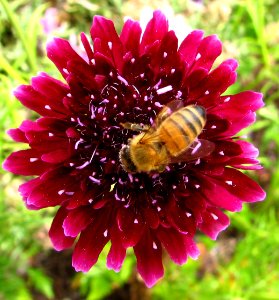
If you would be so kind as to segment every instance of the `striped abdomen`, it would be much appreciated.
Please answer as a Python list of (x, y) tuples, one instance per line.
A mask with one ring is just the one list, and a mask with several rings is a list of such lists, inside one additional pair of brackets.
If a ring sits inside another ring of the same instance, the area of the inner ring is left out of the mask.
[(193, 143), (195, 139), (201, 132), (205, 125), (206, 121), (206, 113), (204, 108), (200, 106), (194, 105), (190, 105), (180, 109), (172, 114), (163, 121), (160, 125), (158, 129), (161, 139), (165, 144), (165, 146), (171, 156), (175, 157), (179, 155), (183, 152)]

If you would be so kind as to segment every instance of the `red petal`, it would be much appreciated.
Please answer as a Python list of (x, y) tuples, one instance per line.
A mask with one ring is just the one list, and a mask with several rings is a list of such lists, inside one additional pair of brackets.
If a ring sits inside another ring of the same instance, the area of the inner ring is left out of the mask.
[(28, 141), (26, 137), (24, 132), (18, 128), (14, 129), (9, 129), (7, 132), (7, 133), (13, 140), (17, 142), (28, 143)]
[(175, 227), (179, 232), (184, 233), (189, 233), (190, 235), (194, 235), (196, 227), (195, 222), (195, 221), (192, 215), (188, 217), (183, 209), (179, 208), (178, 204), (175, 199), (174, 196), (169, 202), (168, 206), (166, 208), (166, 215), (167, 219), (173, 227)]
[(35, 175), (39, 175), (43, 173), (49, 168), (49, 164), (48, 164), (44, 162), (40, 159), (40, 155), (37, 151), (30, 149), (26, 149), (28, 150), (22, 150), (15, 152), (14, 152), (4, 161), (3, 166), (4, 169), (13, 173), (16, 174), (27, 176)]
[(155, 41), (161, 41), (166, 33), (168, 32), (168, 20), (167, 22), (165, 15), (160, 11), (158, 10), (153, 12), (153, 18), (149, 21), (143, 34), (140, 46), (140, 53), (143, 55), (149, 47), (153, 45)]
[(93, 211), (91, 207), (89, 206), (83, 206), (73, 210), (69, 210), (68, 214), (63, 223), (63, 227), (65, 235), (68, 236), (75, 237), (92, 222), (93, 218)]
[(71, 152), (68, 150), (70, 149), (59, 149), (42, 155), (42, 157), (41, 157), (44, 162), (52, 163), (57, 164), (55, 163), (60, 163), (65, 161), (69, 158), (71, 157)]
[(52, 106), (51, 95), (47, 98), (34, 89), (32, 86), (28, 85), (21, 85), (14, 90), (14, 94), (17, 99), (25, 106), (43, 116), (61, 117), (65, 117), (61, 113), (56, 111)]
[(156, 235), (168, 253), (170, 257), (175, 263), (180, 265), (184, 264), (187, 260), (188, 255), (187, 252), (187, 246), (185, 243), (183, 235), (172, 228), (169, 229), (160, 227), (156, 232)]
[(72, 193), (78, 188), (77, 183), (74, 177), (69, 175), (67, 171), (62, 168), (52, 170), (46, 173), (40, 178), (40, 182), (32, 191), (27, 200), (27, 205), (33, 205), (39, 208), (49, 207), (58, 205), (62, 203), (72, 197)]
[[(111, 59), (117, 70), (121, 73), (123, 64), (123, 49), (122, 44), (116, 32), (114, 25), (112, 21), (100, 16), (94, 16), (92, 27), (90, 31), (92, 39), (94, 42), (94, 51), (99, 52)], [(95, 39), (99, 39), (99, 43), (95, 43)]]
[(81, 40), (84, 48), (88, 57), (89, 61), (90, 61), (94, 58), (94, 54), (92, 48), (92, 47), (89, 42), (85, 34), (83, 33), (81, 33)]
[(61, 73), (65, 79), (68, 77), (69, 73), (67, 69), (67, 64), (69, 60), (78, 60), (82, 63), (84, 61), (73, 49), (68, 41), (60, 38), (55, 38), (50, 42), (48, 43), (47, 48), (47, 54), (50, 60), (54, 63)]
[(142, 31), (139, 22), (136, 22), (131, 20), (127, 20), (124, 24), (122, 31), (120, 35), (120, 39), (125, 48), (126, 53), (127, 52), (131, 52), (134, 56), (138, 56), (139, 54), (139, 48), (141, 33)]
[(199, 30), (194, 30), (196, 31), (191, 32), (182, 42), (179, 48), (179, 52), (183, 59), (188, 65), (189, 66), (191, 66), (195, 60), (197, 53), (198, 48), (202, 40), (203, 35), (203, 31)]
[(214, 240), (216, 239), (220, 231), (224, 230), (228, 227), (230, 222), (228, 217), (220, 210), (218, 208), (210, 207), (203, 213), (203, 222), (199, 225), (199, 229), (207, 235)]
[(52, 108), (52, 109), (58, 113), (65, 114), (69, 113), (68, 112), (65, 108), (63, 104), (62, 100), (69, 92), (69, 87), (65, 84), (58, 80), (53, 78), (47, 74), (45, 73), (39, 73), (39, 75), (37, 76), (32, 78), (32, 84), (31, 84), (34, 89), (46, 98), (48, 103)]
[(110, 232), (111, 240), (111, 247), (107, 257), (107, 265), (108, 269), (112, 269), (117, 272), (119, 272), (126, 255), (126, 249), (123, 245), (121, 239), (121, 232), (117, 227), (116, 225), (111, 228)]
[(143, 235), (141, 239), (134, 248), (134, 252), (136, 256), (137, 260), (137, 269), (139, 273), (148, 287), (152, 287), (164, 274), (164, 270), (162, 262), (162, 251), (161, 244), (153, 239), (149, 231), (146, 231)]
[(108, 229), (109, 223), (108, 225), (107, 211), (101, 212), (95, 215), (95, 218), (89, 226), (82, 232), (73, 252), (72, 263), (76, 271), (80, 271), (85, 272), (89, 271), (92, 266), (96, 263), (101, 252), (109, 240)]
[(237, 197), (242, 201), (247, 202), (255, 202), (259, 201), (264, 200), (266, 194), (264, 191), (257, 183), (241, 172), (237, 170), (230, 168), (225, 168), (225, 171), (222, 177), (222, 181), (224, 185), (224, 183), (228, 186), (226, 187), (229, 192)]
[[(206, 95), (206, 96), (199, 100), (199, 104), (205, 107), (209, 106), (208, 102), (206, 98), (211, 94), (217, 93), (222, 94), (228, 87), (234, 83), (236, 78), (236, 74), (235, 70), (237, 66), (236, 60), (229, 60), (225, 61), (208, 75), (204, 80), (200, 82), (200, 84), (190, 90), (189, 99), (191, 101)], [(215, 100), (220, 98), (215, 96)], [(214, 103), (215, 105), (218, 103)]]
[(119, 208), (117, 214), (117, 220), (118, 226), (120, 230), (122, 233), (122, 238), (123, 246), (126, 248), (134, 246), (139, 240), (140, 239), (144, 229), (144, 226), (142, 218), (134, 213), (130, 208), (126, 208), (122, 207), (124, 208)]
[(76, 81), (86, 89), (90, 91), (98, 89), (98, 86), (95, 80), (95, 71), (93, 67), (85, 62), (81, 62), (77, 60), (72, 60), (68, 62), (67, 67), (69, 71), (74, 76)]
[(156, 229), (159, 225), (160, 222), (158, 214), (154, 209), (148, 207), (143, 209), (145, 219), (148, 224), (152, 229)]
[(210, 111), (210, 113), (214, 114), (219, 117), (227, 120), (230, 122), (230, 126), (224, 134), (227, 136), (232, 136), (239, 132), (242, 129), (253, 123), (255, 120), (255, 111), (264, 105), (262, 99), (262, 94), (249, 91), (248, 91), (233, 95), (227, 96), (222, 98), (223, 103), (221, 103)]
[(201, 67), (205, 69), (210, 70), (213, 64), (217, 57), (221, 54), (222, 50), (222, 45), (217, 36), (216, 35), (212, 35), (204, 38), (201, 42), (199, 46), (197, 51), (197, 55), (195, 59), (195, 62), (192, 68), (192, 71), (196, 69)]
[(202, 179), (203, 177), (202, 184), (202, 191), (209, 202), (218, 207), (231, 211), (235, 212), (236, 211), (240, 211), (242, 208), (242, 202), (239, 198), (232, 194), (228, 191), (228, 186), (224, 183), (224, 179), (217, 180), (209, 176), (203, 176), (199, 175), (200, 179)]
[(51, 227), (49, 231), (49, 235), (55, 249), (58, 251), (71, 247), (75, 239), (75, 238), (65, 236), (64, 231), (62, 225), (66, 217), (67, 217), (68, 212), (62, 205), (58, 211), (56, 215), (53, 220)]

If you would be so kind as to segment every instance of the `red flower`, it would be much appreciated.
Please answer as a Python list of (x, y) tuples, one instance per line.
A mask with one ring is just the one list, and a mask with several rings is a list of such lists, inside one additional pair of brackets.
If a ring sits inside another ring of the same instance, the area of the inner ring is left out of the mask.
[[(138, 271), (149, 288), (163, 275), (162, 252), (163, 247), (175, 263), (184, 264), (189, 256), (196, 259), (199, 252), (193, 239), (197, 229), (214, 239), (229, 225), (229, 220), (222, 210), (240, 211), (243, 203), (263, 200), (266, 194), (258, 185), (237, 169), (260, 169), (257, 159), (258, 151), (252, 144), (232, 136), (255, 121), (255, 111), (263, 105), (261, 94), (249, 91), (233, 95), (222, 96), (225, 90), (236, 81), (236, 60), (227, 60), (211, 72), (212, 65), (221, 52), (221, 44), (215, 35), (203, 38), (202, 31), (197, 30), (188, 35), (179, 47), (174, 31), (169, 31), (167, 21), (161, 12), (155, 11), (143, 34), (138, 22), (127, 20), (119, 37), (111, 21), (99, 16), (95, 17), (91, 29), (94, 51), (83, 33), (81, 38), (88, 57), (87, 62), (74, 51), (64, 39), (54, 39), (47, 47), (48, 57), (53, 61), (65, 79), (65, 84), (42, 72), (32, 79), (31, 85), (24, 85), (16, 88), (15, 95), (23, 105), (43, 116), (35, 121), (25, 120), (19, 128), (9, 130), (10, 136), (16, 141), (28, 144), (30, 148), (13, 153), (5, 161), (4, 168), (16, 174), (37, 176), (19, 187), (28, 208), (37, 209), (53, 206), (60, 206), (50, 229), (50, 237), (56, 250), (60, 250), (71, 247), (79, 234), (73, 253), (73, 266), (78, 271), (87, 271), (95, 264), (102, 249), (110, 240), (111, 246), (107, 259), (107, 267), (119, 272), (128, 247), (133, 247), (137, 260)], [(208, 121), (199, 137), (216, 145), (214, 151), (191, 162), (171, 164), (161, 173), (127, 173), (120, 164), (119, 153), (122, 147), (135, 132), (122, 128), (121, 123), (128, 122), (151, 125), (163, 106), (174, 99), (182, 100), (184, 106), (197, 104), (205, 108)]]

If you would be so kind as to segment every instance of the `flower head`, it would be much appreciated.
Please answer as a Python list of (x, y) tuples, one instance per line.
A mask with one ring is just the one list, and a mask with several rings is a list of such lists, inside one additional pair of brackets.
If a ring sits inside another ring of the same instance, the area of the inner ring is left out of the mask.
[[(196, 30), (189, 34), (179, 46), (175, 33), (168, 30), (168, 23), (161, 11), (155, 11), (143, 34), (139, 23), (131, 20), (126, 21), (119, 37), (111, 21), (99, 16), (94, 17), (91, 33), (94, 49), (84, 34), (80, 36), (89, 59), (84, 60), (74, 51), (66, 40), (57, 38), (48, 44), (47, 53), (65, 79), (64, 83), (43, 73), (33, 78), (30, 85), (19, 86), (15, 91), (15, 95), (22, 104), (42, 116), (35, 121), (26, 120), (16, 129), (9, 130), (10, 135), (15, 141), (29, 144), (29, 149), (12, 153), (5, 161), (4, 168), (14, 173), (35, 177), (20, 186), (19, 190), (28, 208), (34, 210), (54, 206), (60, 207), (53, 221), (49, 234), (55, 249), (60, 250), (71, 247), (77, 238), (73, 253), (73, 266), (78, 271), (87, 271), (95, 264), (102, 249), (109, 241), (111, 245), (107, 258), (107, 267), (119, 272), (128, 248), (133, 247), (137, 262), (138, 271), (149, 288), (163, 275), (162, 252), (163, 247), (172, 260), (179, 265), (185, 263), (188, 257), (197, 258), (199, 252), (193, 238), (198, 229), (213, 239), (229, 225), (229, 219), (223, 211), (241, 211), (242, 203), (263, 200), (266, 194), (255, 182), (237, 169), (260, 169), (257, 158), (258, 151), (252, 144), (235, 137), (238, 132), (255, 121), (255, 111), (263, 105), (261, 94), (249, 91), (233, 95), (221, 96), (236, 79), (236, 61), (231, 59), (225, 61), (212, 71), (212, 65), (221, 52), (221, 43), (215, 35), (204, 37), (202, 31)], [(120, 163), (119, 152), (137, 132), (125, 128), (121, 125), (128, 122), (152, 127), (160, 111), (172, 100), (181, 101), (185, 107), (191, 104), (202, 106), (206, 112), (206, 123), (198, 138), (214, 144), (214, 148), (206, 155), (188, 162), (179, 162), (167, 165), (165, 169), (158, 172), (126, 172)]]

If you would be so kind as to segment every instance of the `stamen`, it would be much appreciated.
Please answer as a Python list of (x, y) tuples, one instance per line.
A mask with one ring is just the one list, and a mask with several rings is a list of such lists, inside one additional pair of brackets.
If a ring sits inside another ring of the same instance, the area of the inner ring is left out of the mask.
[(161, 88), (156, 91), (158, 95), (163, 94), (167, 92), (172, 90), (173, 89), (171, 85), (168, 85), (168, 86)]
[(89, 179), (93, 182), (99, 185), (101, 182), (102, 181), (92, 176), (89, 176)]
[(118, 75), (117, 77), (120, 81), (124, 83), (124, 85), (126, 85), (127, 87), (128, 83), (127, 80), (125, 80), (122, 76)]

